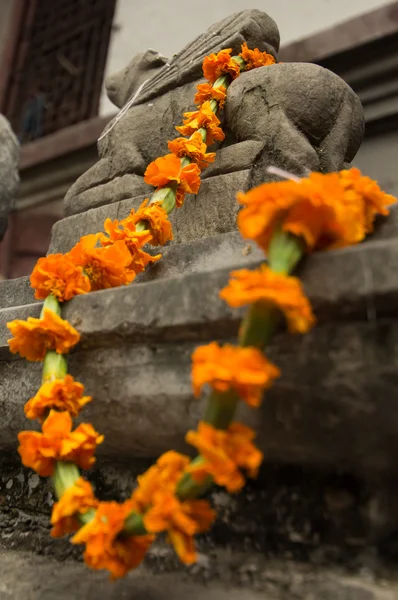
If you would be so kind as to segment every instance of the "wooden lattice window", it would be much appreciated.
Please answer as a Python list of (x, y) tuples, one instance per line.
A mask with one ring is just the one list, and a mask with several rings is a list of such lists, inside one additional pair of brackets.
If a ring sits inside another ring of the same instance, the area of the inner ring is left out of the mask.
[(19, 23), (14, 23), (14, 36), (13, 49), (9, 56), (8, 80), (3, 92), (1, 110), (10, 120), (21, 141), (27, 141), (41, 137), (63, 128), (93, 117), (97, 114), (116, 0), (13, 0), (19, 4), (15, 15)]

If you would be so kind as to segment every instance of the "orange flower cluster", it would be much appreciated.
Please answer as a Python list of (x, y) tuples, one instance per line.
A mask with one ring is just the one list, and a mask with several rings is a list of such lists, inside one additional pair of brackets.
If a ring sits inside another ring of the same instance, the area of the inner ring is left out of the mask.
[(50, 310), (44, 308), (44, 315), (39, 318), (28, 317), (27, 321), (17, 320), (7, 323), (7, 325), (14, 337), (8, 340), (9, 348), (12, 353), (18, 353), (23, 357), (30, 361), (42, 361), (48, 350), (54, 350), (60, 354), (65, 354), (78, 343), (80, 336), (78, 332), (66, 321)]
[(253, 303), (259, 303), (265, 306), (275, 306), (284, 313), (290, 333), (306, 333), (316, 322), (309, 302), (302, 289), (301, 283), (297, 278), (275, 273), (269, 267), (262, 265), (259, 269), (252, 271), (244, 269), (232, 272), (229, 284), (220, 292), (220, 296), (232, 307), (238, 307)]
[(197, 84), (197, 92), (194, 98), (195, 104), (200, 106), (207, 101), (214, 100), (218, 102), (218, 106), (219, 110), (222, 110), (224, 106), (226, 98), (226, 90), (225, 86), (215, 87), (207, 83), (203, 84)]
[(256, 434), (249, 428), (239, 423), (232, 423), (226, 431), (216, 429), (206, 422), (200, 422), (197, 431), (189, 431), (186, 436), (186, 441), (197, 449), (204, 460), (193, 463), (186, 469), (196, 482), (201, 483), (210, 475), (218, 485), (223, 486), (231, 493), (237, 492), (245, 485), (245, 479), (240, 469), (246, 470), (250, 477), (256, 477), (263, 458), (262, 453), (251, 443)]
[(132, 209), (128, 218), (121, 222), (123, 227), (132, 228), (133, 224), (135, 227), (140, 221), (145, 222), (147, 228), (152, 238), (148, 242), (148, 243), (155, 246), (164, 244), (173, 239), (172, 228), (167, 213), (162, 207), (160, 202), (154, 202), (148, 204), (149, 200), (145, 199), (137, 210)]
[(203, 142), (201, 134), (196, 130), (189, 139), (182, 137), (180, 137), (168, 142), (168, 146), (171, 152), (180, 158), (188, 157), (190, 160), (198, 165), (199, 169), (203, 170), (210, 163), (214, 162), (216, 154), (214, 153), (206, 153), (207, 147), (205, 143)]
[[(248, 69), (275, 63), (273, 57), (256, 49), (251, 52), (244, 43), (240, 56), (235, 58), (231, 56), (232, 49), (225, 49), (216, 54), (212, 54), (205, 58), (203, 64), (203, 74), (209, 83), (199, 84), (194, 100), (199, 110), (184, 113), (183, 125), (175, 127), (177, 131), (184, 136), (191, 136), (190, 139), (178, 138), (167, 143), (171, 154), (158, 158), (148, 165), (144, 175), (145, 182), (159, 189), (169, 185), (176, 190), (176, 207), (182, 207), (186, 193), (197, 194), (200, 186), (200, 173), (209, 163), (214, 161), (215, 153), (206, 153), (207, 147), (218, 141), (225, 140), (225, 135), (220, 126), (220, 121), (215, 112), (223, 108), (226, 97), (226, 88), (229, 83), (240, 75), (241, 68)], [(226, 77), (225, 83), (216, 81), (222, 76)]]
[(264, 390), (270, 387), (275, 379), (280, 375), (279, 369), (269, 362), (258, 349), (249, 347), (241, 348), (228, 345), (220, 347), (215, 341), (205, 346), (198, 347), (192, 354), (192, 379), (195, 396), (199, 396), (201, 388), (207, 383), (215, 390), (222, 393), (233, 389), (249, 406), (256, 407), (260, 405)]
[(298, 182), (294, 181), (286, 181), (261, 185), (244, 194), (238, 194), (239, 202), (245, 206), (238, 216), (238, 226), (243, 236), (254, 240), (266, 251), (273, 232), (279, 223), (283, 230), (303, 238), (306, 244), (307, 250), (335, 248), (351, 245), (362, 241), (367, 234), (373, 230), (373, 223), (377, 214), (388, 214), (387, 206), (396, 201), (393, 197), (381, 191), (378, 185), (367, 177), (362, 177), (357, 168), (351, 170), (327, 174), (313, 173)]
[(262, 52), (257, 48), (253, 50), (249, 49), (246, 42), (242, 45), (240, 56), (245, 62), (244, 70), (246, 71), (265, 66), (271, 66), (276, 62), (273, 56), (266, 52)]
[(90, 281), (87, 275), (83, 272), (83, 268), (75, 264), (68, 255), (58, 254), (51, 254), (46, 257), (40, 258), (36, 264), (30, 277), (31, 286), (35, 291), (35, 299), (45, 299), (48, 295), (52, 294), (61, 302), (68, 301), (76, 295), (86, 293), (90, 291)]
[(72, 417), (76, 417), (84, 406), (93, 399), (89, 396), (83, 396), (84, 386), (80, 383), (75, 381), (72, 376), (66, 375), (64, 379), (57, 379), (43, 383), (36, 395), (27, 402), (24, 409), (27, 418), (32, 420), (37, 419), (42, 422), (45, 420), (48, 411), (52, 409), (60, 411), (67, 411)]
[(32, 431), (21, 432), (18, 437), (20, 444), (18, 450), (24, 466), (32, 468), (41, 476), (52, 476), (56, 461), (73, 462), (85, 469), (90, 468), (95, 461), (94, 454), (97, 445), (103, 441), (103, 437), (98, 434), (90, 424), (81, 424), (72, 432), (72, 420), (69, 413), (51, 410), (49, 415), (45, 421), (42, 428), (43, 433)]
[[(142, 250), (144, 244), (163, 245), (173, 238), (167, 214), (158, 201), (148, 205), (147, 198), (136, 211), (132, 210), (130, 215), (125, 219), (112, 221), (108, 218), (104, 224), (105, 233), (90, 234), (82, 237), (72, 250), (65, 254), (51, 254), (39, 260), (33, 270), (30, 280), (37, 299), (44, 299), (52, 293), (60, 302), (68, 301), (76, 295), (93, 291), (126, 285), (132, 282), (138, 273), (142, 272), (147, 265), (161, 259), (161, 254), (154, 256)], [(198, 170), (196, 183), (188, 177), (188, 183), (184, 180), (181, 184), (182, 190), (191, 184), (195, 190), (199, 185)], [(146, 224), (148, 229), (136, 231), (138, 222)], [(203, 160), (211, 161), (211, 155), (206, 155)], [(178, 160), (178, 170), (181, 165)]]
[(51, 523), (53, 527), (51, 531), (52, 537), (60, 537), (74, 532), (78, 530), (80, 526), (78, 515), (82, 515), (86, 513), (91, 509), (96, 509), (99, 503), (94, 494), (92, 487), (89, 482), (80, 477), (73, 486), (69, 487), (64, 493), (61, 499), (55, 503), (52, 510)]
[(197, 194), (200, 186), (200, 168), (195, 164), (190, 164), (182, 166), (180, 159), (172, 153), (158, 158), (154, 162), (150, 163), (145, 172), (144, 177), (145, 182), (155, 187), (160, 188), (165, 186), (172, 182), (177, 183), (176, 194), (176, 203), (177, 207), (182, 207), (186, 193)]
[(84, 559), (87, 565), (93, 569), (98, 570), (106, 569), (110, 571), (113, 579), (124, 576), (129, 570), (136, 567), (142, 562), (149, 547), (154, 540), (154, 535), (127, 536), (121, 536), (125, 521), (133, 509), (133, 501), (129, 500), (122, 504), (114, 502), (103, 502), (99, 504), (93, 519), (79, 530), (72, 539), (73, 544), (85, 544)]
[(217, 141), (224, 141), (225, 135), (220, 127), (220, 121), (212, 110), (210, 101), (205, 101), (197, 111), (189, 112), (184, 113), (183, 126), (176, 126), (176, 130), (183, 135), (191, 135), (200, 129), (204, 129), (206, 132), (206, 141), (207, 147)]
[(176, 495), (176, 487), (178, 482), (190, 463), (190, 458), (170, 450), (158, 459), (157, 463), (145, 473), (138, 477), (138, 487), (133, 493), (131, 500), (135, 510), (144, 514), (144, 524), (147, 531), (154, 534), (167, 530), (168, 537), (181, 561), (188, 565), (196, 561), (196, 555), (193, 538), (194, 535), (208, 530), (216, 515), (206, 500), (190, 500), (180, 501)]
[(203, 75), (210, 83), (214, 83), (221, 75), (228, 74), (231, 78), (233, 80), (239, 76), (240, 72), (240, 65), (231, 57), (232, 49), (225, 49), (215, 54), (211, 54), (204, 59), (203, 64)]

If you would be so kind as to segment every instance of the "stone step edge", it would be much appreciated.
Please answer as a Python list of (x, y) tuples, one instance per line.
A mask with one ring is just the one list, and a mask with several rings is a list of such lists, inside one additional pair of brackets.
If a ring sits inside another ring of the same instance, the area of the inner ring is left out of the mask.
[[(232, 309), (219, 298), (218, 292), (227, 283), (232, 266), (208, 272), (185, 274), (167, 279), (162, 279), (93, 293), (75, 298), (64, 308), (63, 315), (81, 333), (81, 342), (84, 347), (109, 345), (120, 339), (136, 342), (157, 340), (161, 342), (197, 340), (208, 336), (210, 330), (214, 338), (231, 332), (231, 326), (238, 323), (244, 309)], [(318, 253), (306, 258), (299, 272), (305, 289), (320, 323), (338, 320), (372, 320), (397, 314), (398, 282), (398, 239), (378, 241), (327, 253)], [(7, 342), (10, 335), (5, 323), (14, 319), (40, 315), (41, 303), (0, 310), (0, 358), (10, 358)], [(259, 260), (253, 257), (245, 266), (249, 268), (258, 266)]]
[[(147, 247), (146, 251), (154, 255), (161, 253), (162, 259), (148, 267), (146, 271), (136, 278), (134, 285), (142, 282), (195, 272), (211, 271), (216, 268), (250, 264), (254, 259), (259, 261), (264, 260), (264, 253), (253, 243), (249, 244), (242, 238), (238, 232), (234, 231), (196, 240), (191, 242), (183, 242), (175, 244), (169, 244), (163, 247)], [(17, 279), (0, 282), (0, 309), (8, 308), (34, 303), (34, 292), (30, 286), (29, 277), (23, 277)]]

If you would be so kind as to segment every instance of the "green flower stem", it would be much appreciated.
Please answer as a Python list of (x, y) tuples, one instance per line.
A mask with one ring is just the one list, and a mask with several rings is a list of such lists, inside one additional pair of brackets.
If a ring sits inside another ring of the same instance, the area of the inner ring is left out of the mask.
[[(179, 482), (176, 490), (176, 494), (180, 500), (184, 500), (188, 498), (195, 498), (200, 496), (204, 494), (211, 486), (213, 482), (213, 478), (209, 474), (202, 483), (198, 484), (194, 480), (189, 473), (185, 473)], [(205, 461), (202, 456), (198, 455), (196, 458), (191, 461), (191, 466), (199, 465)]]
[(210, 393), (204, 415), (203, 420), (218, 429), (227, 429), (231, 422), (235, 414), (239, 400), (239, 396), (232, 390), (225, 392), (219, 392), (214, 390)]
[(126, 519), (124, 523), (123, 533), (122, 534), (123, 536), (134, 535), (144, 535), (148, 533), (144, 525), (143, 519), (143, 515), (139, 514), (133, 511)]
[(63, 379), (68, 371), (68, 367), (67, 360), (65, 356), (54, 351), (51, 350), (47, 352), (43, 362), (42, 375), (42, 382), (57, 379)]
[(245, 347), (250, 346), (255, 347), (261, 350), (268, 344), (276, 328), (279, 318), (279, 314), (277, 310), (260, 303), (256, 303), (251, 305), (242, 321), (239, 333), (239, 345)]
[(45, 300), (41, 311), (40, 318), (44, 318), (44, 310), (47, 309), (52, 311), (58, 315), (59, 317), (61, 314), (61, 308), (60, 304), (58, 300), (54, 295), (50, 294)]
[(72, 487), (80, 476), (79, 470), (74, 463), (58, 461), (55, 467), (54, 473), (52, 476), (52, 480), (57, 498), (60, 499), (68, 488)]
[(272, 236), (268, 250), (268, 263), (270, 267), (274, 272), (282, 274), (290, 274), (303, 256), (305, 251), (305, 246), (302, 239), (288, 232), (284, 232), (279, 227)]

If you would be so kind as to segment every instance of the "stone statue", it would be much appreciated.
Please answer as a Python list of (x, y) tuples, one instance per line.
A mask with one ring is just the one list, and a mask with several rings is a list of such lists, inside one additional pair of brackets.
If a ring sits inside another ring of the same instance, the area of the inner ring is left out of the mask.
[[(243, 74), (229, 87), (224, 117), (225, 140), (217, 149), (216, 162), (204, 172), (202, 187), (197, 198), (199, 203), (208, 194), (214, 199), (226, 186), (231, 190), (231, 224), (236, 218), (235, 193), (272, 178), (265, 170), (270, 164), (302, 176), (309, 170), (326, 172), (340, 169), (355, 156), (363, 136), (363, 114), (359, 99), (344, 81), (331, 72), (317, 65), (289, 63), (263, 67)], [(120, 108), (133, 98), (133, 103), (118, 122), (110, 124), (112, 128), (99, 142), (99, 161), (74, 184), (66, 196), (65, 208), (68, 215), (79, 213), (91, 208), (147, 194), (152, 190), (142, 180), (147, 164), (167, 151), (167, 140), (178, 136), (174, 126), (181, 124), (183, 112), (194, 109), (193, 100), (196, 86), (202, 79), (201, 65), (205, 55), (230, 47), (237, 53), (245, 40), (250, 48), (256, 47), (277, 57), (279, 34), (277, 26), (269, 16), (259, 10), (245, 10), (216, 24), (169, 61), (151, 49), (134, 57), (126, 69), (106, 79), (108, 97)], [(230, 224), (218, 227), (214, 233), (224, 233)], [(220, 176), (228, 178), (221, 184)]]
[(19, 181), (18, 171), (19, 155), (19, 145), (15, 136), (7, 120), (0, 114), (0, 242), (3, 237), (7, 228), (8, 215), (13, 207), (16, 192)]

